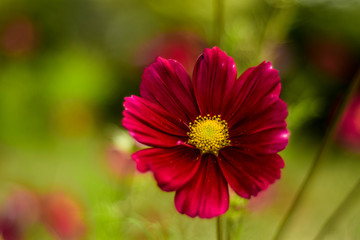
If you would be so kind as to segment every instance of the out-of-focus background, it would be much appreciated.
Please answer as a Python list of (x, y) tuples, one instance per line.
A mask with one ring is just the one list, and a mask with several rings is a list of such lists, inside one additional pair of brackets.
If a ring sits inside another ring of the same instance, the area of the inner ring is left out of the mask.
[[(213, 1), (171, 0), (132, 0), (0, 0), (0, 234), (4, 240), (35, 239), (215, 239), (215, 220), (192, 219), (176, 212), (173, 202), (173, 193), (161, 192), (150, 174), (138, 174), (129, 154), (142, 146), (135, 143), (121, 127), (123, 97), (138, 93), (143, 69), (158, 56), (175, 59), (182, 63), (190, 74), (197, 57), (207, 47), (213, 46), (215, 37), (214, 6)], [(288, 148), (281, 153), (286, 163), (282, 179), (257, 197), (247, 202), (234, 195), (231, 201), (231, 209), (226, 215), (233, 239), (270, 239), (278, 226), (313, 159), (325, 132), (360, 64), (360, 0), (225, 0), (224, 16), (225, 25), (220, 47), (236, 60), (239, 74), (264, 60), (271, 61), (280, 74), (282, 81), (282, 98), (289, 104), (288, 124), (291, 134)], [(312, 239), (360, 177), (360, 93), (358, 89), (356, 95), (346, 113), (330, 150), (326, 153), (324, 161), (287, 235), (287, 239)], [(358, 204), (353, 204), (339, 216), (334, 227), (326, 235), (327, 239), (360, 239), (360, 202), (355, 200)]]

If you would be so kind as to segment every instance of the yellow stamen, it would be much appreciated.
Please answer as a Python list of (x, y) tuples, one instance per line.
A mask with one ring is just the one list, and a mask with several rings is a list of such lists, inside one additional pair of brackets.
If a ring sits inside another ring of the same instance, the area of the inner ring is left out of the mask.
[(200, 150), (202, 154), (207, 153), (211, 153), (217, 156), (220, 149), (226, 146), (230, 145), (230, 143), (227, 124), (225, 120), (221, 120), (221, 116), (219, 115), (210, 117), (209, 113), (207, 116), (198, 116), (193, 123), (189, 123), (190, 132), (187, 133), (189, 137), (188, 143), (194, 146)]

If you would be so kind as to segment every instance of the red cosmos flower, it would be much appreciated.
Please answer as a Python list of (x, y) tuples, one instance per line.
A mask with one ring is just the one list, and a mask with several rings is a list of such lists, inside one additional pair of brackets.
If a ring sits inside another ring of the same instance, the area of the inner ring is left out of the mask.
[(144, 71), (140, 88), (141, 97), (133, 96), (125, 98), (123, 125), (137, 141), (153, 147), (136, 152), (133, 157), (140, 172), (152, 171), (159, 187), (165, 191), (176, 191), (175, 204), (178, 211), (192, 217), (211, 218), (227, 212), (229, 204), (228, 184), (241, 197), (248, 198), (255, 196), (280, 177), (280, 170), (285, 165), (282, 159), (277, 153), (285, 148), (288, 142), (288, 133), (285, 120), (287, 113), (286, 105), (279, 97), (281, 87), (278, 72), (272, 68), (271, 64), (264, 62), (247, 70), (237, 79), (237, 72), (234, 60), (218, 48), (207, 49), (196, 61), (192, 81), (180, 63), (173, 60), (166, 60), (160, 57)]

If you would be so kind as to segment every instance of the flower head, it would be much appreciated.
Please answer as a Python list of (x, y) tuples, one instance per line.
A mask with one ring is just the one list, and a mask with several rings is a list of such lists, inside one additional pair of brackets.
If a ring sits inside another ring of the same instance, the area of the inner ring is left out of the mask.
[(178, 211), (193, 217), (210, 218), (225, 213), (229, 206), (228, 184), (240, 197), (247, 198), (255, 196), (280, 177), (280, 171), (284, 164), (283, 160), (277, 153), (285, 148), (288, 142), (288, 133), (285, 120), (287, 113), (286, 105), (279, 97), (281, 87), (278, 72), (272, 68), (271, 64), (264, 62), (247, 70), (237, 79), (237, 72), (234, 60), (218, 48), (206, 49), (197, 61), (191, 79), (181, 64), (174, 60), (167, 60), (160, 57), (144, 71), (140, 88), (141, 97), (133, 96), (125, 98), (123, 125), (138, 142), (153, 147), (136, 152), (132, 156), (140, 172), (152, 171), (159, 187), (165, 191), (176, 191), (175, 204)]

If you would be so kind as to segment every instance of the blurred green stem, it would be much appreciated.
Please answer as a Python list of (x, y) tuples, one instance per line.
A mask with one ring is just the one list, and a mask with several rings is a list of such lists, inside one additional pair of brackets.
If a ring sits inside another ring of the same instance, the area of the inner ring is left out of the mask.
[(315, 240), (323, 239), (328, 232), (330, 230), (336, 226), (339, 220), (341, 221), (342, 217), (344, 216), (351, 211), (352, 207), (357, 204), (360, 200), (360, 178), (347, 196), (343, 201), (328, 219), (323, 226), (315, 238)]
[(213, 0), (214, 2), (213, 7), (214, 5), (214, 20), (213, 18), (214, 24), (213, 23), (214, 31), (213, 29), (214, 34), (213, 38), (214, 44), (214, 45), (219, 46), (220, 46), (224, 29), (224, 0)]
[(219, 216), (218, 215), (216, 223), (217, 227), (217, 240), (223, 240), (223, 229), (222, 218), (223, 217)]
[(285, 39), (291, 24), (296, 14), (296, 5), (291, 0), (285, 2), (281, 0), (276, 0), (273, 4), (270, 15), (260, 36), (257, 49), (257, 53), (258, 59), (255, 58), (256, 62), (261, 61), (264, 59), (273, 59), (274, 55), (275, 47)]
[(283, 236), (287, 229), (291, 225), (291, 221), (294, 219), (294, 214), (298, 209), (301, 204), (306, 193), (307, 187), (317, 173), (319, 169), (320, 163), (322, 162), (324, 154), (328, 149), (333, 138), (336, 132), (342, 116), (346, 109), (351, 99), (359, 86), (360, 82), (360, 70), (359, 70), (348, 89), (345, 96), (335, 117), (331, 123), (327, 131), (321, 146), (311, 166), (309, 171), (294, 198), (293, 202), (285, 216), (279, 228), (274, 237), (275, 240), (279, 239), (283, 239)]

